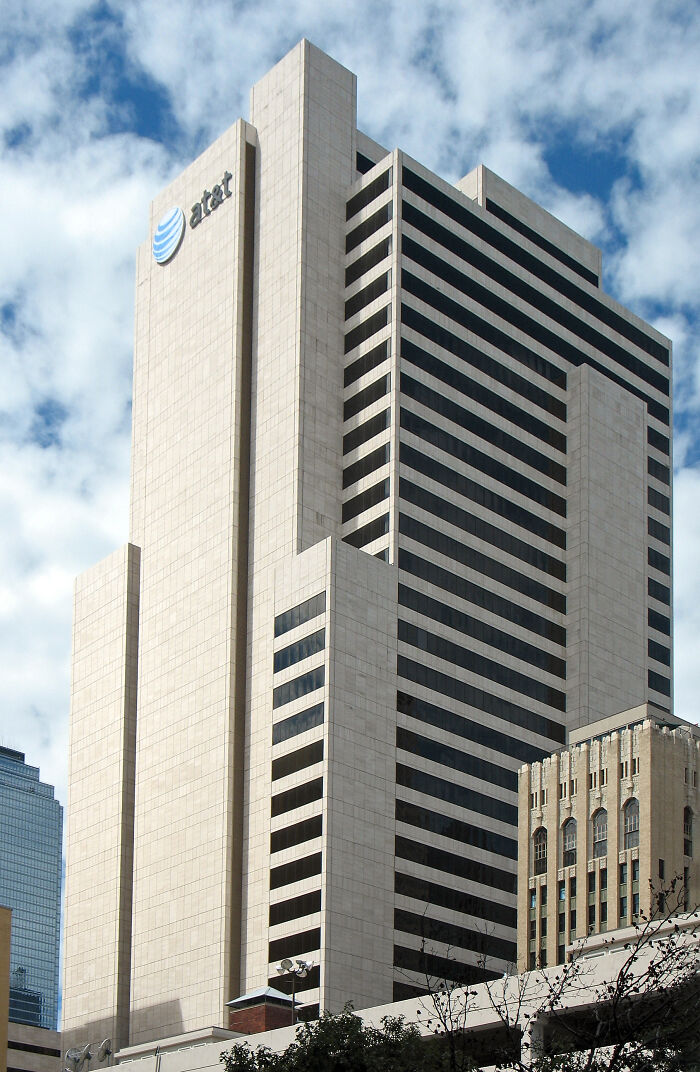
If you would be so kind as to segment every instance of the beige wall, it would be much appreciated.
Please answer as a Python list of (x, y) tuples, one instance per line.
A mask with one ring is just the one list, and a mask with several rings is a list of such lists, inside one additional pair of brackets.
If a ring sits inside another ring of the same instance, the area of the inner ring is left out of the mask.
[(21, 1024), (10, 1023), (8, 1033), (8, 1065), (19, 1072), (60, 1072), (65, 1067), (61, 1061), (62, 1036), (60, 1032)]

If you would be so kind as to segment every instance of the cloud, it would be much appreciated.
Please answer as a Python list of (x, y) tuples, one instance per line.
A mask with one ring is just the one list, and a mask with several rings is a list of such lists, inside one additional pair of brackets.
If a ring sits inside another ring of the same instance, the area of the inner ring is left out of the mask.
[(0, 654), (4, 691), (0, 739), (25, 750), (47, 778), (64, 787), (72, 578), (126, 539), (134, 250), (146, 235), (148, 202), (163, 185), (239, 115), (247, 116), (249, 87), (304, 35), (357, 73), (359, 126), (386, 146), (398, 146), (453, 181), (482, 161), (603, 248), (606, 286), (675, 340), (677, 427), (675, 509), (677, 710), (700, 720), (696, 663), (700, 536), (697, 523), (700, 377), (699, 327), (700, 171), (698, 156), (700, 13), (692, 2), (539, 0), (465, 5), (459, 0), (322, 3), (318, 0), (204, 0), (195, 8), (185, 0), (125, 0), (97, 5), (83, 0), (18, 0), (4, 40), (0, 76), (0, 122), (4, 257), (0, 259)]

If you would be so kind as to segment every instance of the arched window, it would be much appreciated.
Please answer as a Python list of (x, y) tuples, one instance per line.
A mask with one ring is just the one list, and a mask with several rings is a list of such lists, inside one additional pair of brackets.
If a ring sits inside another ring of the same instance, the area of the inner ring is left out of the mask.
[(562, 829), (563, 853), (563, 866), (573, 866), (576, 862), (577, 832), (577, 824), (575, 819), (569, 818), (564, 823)]
[(547, 869), (547, 831), (541, 827), (535, 833), (533, 837), (534, 861), (534, 872), (536, 875), (545, 873)]
[(606, 809), (602, 808), (595, 812), (592, 818), (592, 828), (593, 858), (599, 858), (607, 855), (607, 840), (608, 818)]
[(693, 854), (693, 815), (692, 810), (688, 807), (684, 807), (684, 855), (691, 858)]
[(632, 798), (624, 805), (623, 813), (624, 848), (629, 849), (639, 846), (639, 803), (636, 798)]

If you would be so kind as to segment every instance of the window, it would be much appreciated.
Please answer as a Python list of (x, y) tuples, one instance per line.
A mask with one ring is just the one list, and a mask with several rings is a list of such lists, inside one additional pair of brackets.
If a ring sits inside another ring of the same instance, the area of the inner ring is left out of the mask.
[(620, 866), (620, 874), (619, 879), (620, 885), (625, 885), (627, 882), (628, 868), (627, 863), (621, 863)]
[(620, 908), (619, 912), (620, 918), (621, 923), (626, 922), (627, 918), (627, 896), (620, 896)]
[(607, 855), (607, 835), (608, 819), (606, 809), (602, 808), (596, 811), (592, 818), (592, 826), (593, 858), (600, 858)]
[(597, 772), (595, 771), (589, 773), (589, 789), (595, 789), (597, 786)]
[(599, 773), (599, 786), (607, 786), (607, 768), (602, 768)]
[(639, 893), (633, 893), (632, 898), (632, 908), (633, 918), (639, 915), (640, 908), (640, 904)]
[(607, 901), (601, 901), (600, 908), (600, 922), (601, 926), (607, 923)]
[(536, 809), (537, 805), (537, 792), (530, 794), (530, 806), (531, 810)]
[(625, 850), (639, 846), (639, 803), (636, 798), (632, 798), (624, 805), (623, 812), (624, 844)]
[(536, 907), (536, 892), (535, 888), (531, 888), (529, 892), (529, 907), (534, 910)]
[(565, 881), (561, 880), (558, 884), (558, 901), (564, 901), (566, 896), (565, 887)]
[(562, 782), (559, 786), (559, 795), (560, 799), (566, 798), (567, 794), (567, 782)]
[(547, 831), (543, 828), (539, 828), (535, 833), (533, 838), (534, 858), (534, 868), (535, 874), (542, 874), (546, 873), (547, 867)]
[(684, 839), (684, 855), (691, 858), (693, 854), (693, 845), (692, 841), (693, 835), (693, 816), (690, 807), (684, 809), (683, 827)]
[(593, 904), (588, 906), (588, 926), (590, 932), (595, 928), (596, 918), (596, 908), (595, 904)]
[(569, 785), (569, 796), (573, 796), (577, 794), (577, 779), (573, 778), (575, 779), (570, 780)]
[(575, 934), (576, 926), (576, 909), (571, 909), (570, 914), (570, 932), (572, 938)]
[(600, 869), (599, 885), (601, 891), (607, 891), (607, 868)]
[(573, 866), (576, 862), (577, 824), (575, 819), (570, 818), (565, 821), (562, 828), (563, 846), (563, 867)]
[(660, 858), (658, 864), (658, 871), (660, 880), (664, 881), (665, 877), (665, 861)]
[(570, 879), (569, 888), (569, 894), (571, 899), (575, 899), (577, 891), (576, 878), (575, 876)]
[(685, 911), (689, 911), (690, 907), (690, 897), (689, 882), (690, 870), (687, 866), (684, 867), (683, 886), (684, 908)]
[(547, 886), (543, 884), (540, 888), (540, 903), (543, 908), (547, 905)]
[(588, 874), (588, 893), (594, 893), (596, 889), (596, 872), (591, 870)]
[(565, 930), (565, 913), (561, 911), (558, 915), (558, 930), (561, 935)]
[(620, 778), (625, 780), (628, 776), (629, 770), (629, 761), (625, 760), (620, 763)]
[(633, 775), (639, 775), (639, 757), (634, 757), (632, 761), (632, 771)]
[(547, 933), (547, 918), (542, 916), (540, 923), (540, 932), (542, 938), (546, 937)]
[(633, 883), (639, 881), (640, 866), (639, 859), (634, 859), (632, 862), (632, 873), (631, 875)]
[(531, 940), (536, 939), (536, 919), (529, 920), (529, 936)]
[(541, 793), (541, 802), (544, 807), (547, 803), (547, 790), (542, 788)]

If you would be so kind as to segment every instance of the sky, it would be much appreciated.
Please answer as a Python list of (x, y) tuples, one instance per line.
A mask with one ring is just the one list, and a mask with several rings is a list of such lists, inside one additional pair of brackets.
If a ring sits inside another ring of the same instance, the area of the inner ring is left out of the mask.
[(674, 348), (675, 713), (700, 723), (700, 78), (700, 7), (695, 0), (360, 0), (340, 4), (330, 0), (132, 0), (92, 3), (79, 0), (13, 0), (0, 35), (0, 579), (0, 743), (24, 751), (65, 803), (73, 577), (127, 541), (135, 249), (147, 236), (148, 203), (161, 188), (239, 116), (248, 118), (248, 88), (304, 35), (358, 75), (358, 127), (389, 148), (399, 147), (452, 182), (482, 162), (603, 249), (604, 289), (673, 339)]

